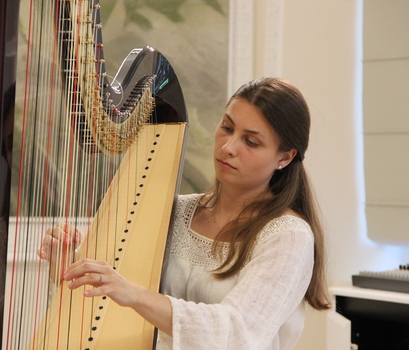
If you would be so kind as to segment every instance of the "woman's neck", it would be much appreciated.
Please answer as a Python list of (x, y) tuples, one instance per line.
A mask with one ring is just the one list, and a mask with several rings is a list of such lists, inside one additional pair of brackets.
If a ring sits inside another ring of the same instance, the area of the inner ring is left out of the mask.
[(247, 192), (243, 192), (235, 190), (230, 190), (226, 188), (220, 188), (218, 196), (214, 198), (215, 202), (210, 202), (207, 207), (212, 210), (212, 215), (218, 217), (222, 217), (229, 221), (235, 220), (243, 211), (250, 204), (256, 201), (264, 198), (270, 194), (264, 194)]

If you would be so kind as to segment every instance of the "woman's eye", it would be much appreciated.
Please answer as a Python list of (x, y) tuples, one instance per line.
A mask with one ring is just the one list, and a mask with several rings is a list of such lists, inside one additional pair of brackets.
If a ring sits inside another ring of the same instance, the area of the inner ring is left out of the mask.
[(222, 125), (221, 128), (229, 132), (233, 131), (231, 130), (233, 129), (225, 125)]
[(249, 146), (252, 147), (257, 147), (258, 145), (258, 143), (256, 143), (248, 139), (246, 141)]

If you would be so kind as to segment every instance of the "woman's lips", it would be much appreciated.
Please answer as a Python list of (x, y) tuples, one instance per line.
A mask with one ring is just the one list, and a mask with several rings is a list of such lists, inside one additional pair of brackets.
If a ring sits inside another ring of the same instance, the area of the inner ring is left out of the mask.
[(237, 169), (229, 163), (221, 160), (219, 159), (217, 159), (217, 161), (221, 167), (228, 169)]

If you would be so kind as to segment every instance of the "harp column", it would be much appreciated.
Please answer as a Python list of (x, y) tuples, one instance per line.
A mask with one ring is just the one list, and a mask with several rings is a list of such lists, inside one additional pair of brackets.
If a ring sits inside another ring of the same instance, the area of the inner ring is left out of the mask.
[[(0, 329), (2, 329), (3, 319), (5, 282), (7, 255), (7, 245), (10, 197), (11, 166), (12, 150), (12, 136), (14, 120), (14, 105), (16, 74), (16, 62), (18, 29), (18, 21), (19, 1), (15, 0), (2, 0), (0, 6), (0, 147), (1, 151), (0, 166)], [(2, 337), (0, 332), (0, 343)]]

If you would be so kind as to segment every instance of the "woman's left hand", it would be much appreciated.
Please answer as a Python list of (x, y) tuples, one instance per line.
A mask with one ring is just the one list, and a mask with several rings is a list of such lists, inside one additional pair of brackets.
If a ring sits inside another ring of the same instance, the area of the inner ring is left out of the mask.
[(64, 280), (71, 281), (68, 285), (68, 288), (72, 289), (76, 289), (82, 286), (89, 285), (95, 287), (92, 289), (88, 289), (83, 292), (86, 297), (104, 296), (105, 295), (109, 297), (121, 306), (135, 307), (136, 300), (139, 287), (123, 277), (118, 273), (107, 263), (103, 261), (99, 261), (88, 259), (83, 259), (68, 267), (64, 275)]

